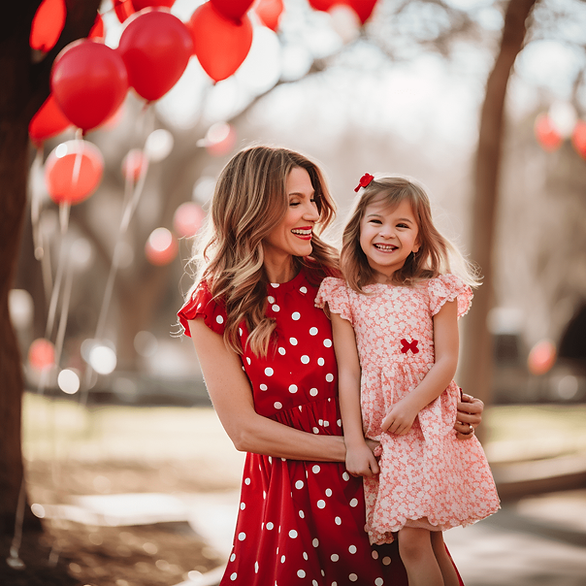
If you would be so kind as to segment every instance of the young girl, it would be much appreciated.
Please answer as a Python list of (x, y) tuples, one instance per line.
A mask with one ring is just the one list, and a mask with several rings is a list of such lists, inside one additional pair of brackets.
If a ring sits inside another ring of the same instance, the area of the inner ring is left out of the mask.
[[(371, 543), (389, 543), (398, 537), (399, 552), (407, 571), (410, 586), (451, 586), (460, 583), (443, 543), (442, 531), (482, 519), (499, 510), (499, 498), (482, 448), (476, 437), (466, 442), (458, 441), (453, 429), (460, 390), (453, 380), (458, 360), (458, 318), (468, 311), (472, 295), (470, 285), (478, 284), (465, 261), (433, 225), (429, 200), (423, 188), (407, 178), (391, 177), (377, 179), (366, 173), (356, 189), (364, 188), (343, 234), (341, 268), (345, 280), (329, 277), (323, 281), (315, 301), (319, 308), (327, 305), (332, 321), (334, 345), (339, 371), (339, 392), (346, 447), (346, 468), (354, 476), (364, 476), (367, 517), (366, 527)], [(379, 462), (367, 445), (364, 437), (381, 442)], [(449, 272), (459, 268), (461, 277)]]

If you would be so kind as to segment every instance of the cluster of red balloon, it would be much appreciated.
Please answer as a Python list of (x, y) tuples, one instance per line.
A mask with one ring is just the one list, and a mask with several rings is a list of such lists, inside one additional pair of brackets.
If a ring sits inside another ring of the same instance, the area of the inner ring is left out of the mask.
[(574, 109), (570, 104), (562, 103), (552, 105), (547, 113), (543, 112), (537, 116), (534, 125), (534, 132), (537, 141), (544, 150), (552, 152), (558, 149), (566, 139), (570, 139), (575, 150), (581, 158), (586, 159), (586, 122), (582, 120), (578, 120)]
[(354, 10), (358, 16), (362, 24), (365, 24), (372, 14), (374, 10), (377, 0), (309, 0), (309, 4), (315, 9), (321, 11), (328, 11), (337, 5), (344, 5), (348, 6)]

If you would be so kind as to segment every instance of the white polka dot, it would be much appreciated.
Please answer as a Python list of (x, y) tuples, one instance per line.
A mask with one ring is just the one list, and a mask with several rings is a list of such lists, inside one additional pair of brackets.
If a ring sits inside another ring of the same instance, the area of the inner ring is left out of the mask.
[(249, 365), (251, 364), (251, 359), (248, 357), (246, 357), (246, 360)]
[(219, 324), (222, 324), (224, 322), (224, 318), (220, 315), (219, 314), (216, 318), (216, 322)]
[(277, 409), (281, 409), (283, 407), (282, 403), (279, 402), (275, 402), (274, 404), (274, 408)]
[(301, 358), (301, 362), (304, 364), (308, 364), (310, 361), (310, 359), (308, 355), (303, 355)]
[(336, 422), (336, 423), (338, 427), (342, 427), (342, 423), (341, 419), (338, 419)]
[(325, 426), (323, 427), (329, 427), (330, 423), (329, 421), (325, 420), (323, 425)]
[(272, 522), (268, 522), (266, 525), (266, 529), (268, 530), (272, 530), (274, 528), (274, 524)]
[(314, 434), (319, 434), (319, 429), (317, 427), (313, 427), (312, 430)]
[(335, 516), (335, 524), (337, 525), (341, 525), (342, 523), (342, 522), (341, 518), (337, 516), (336, 518)]
[(242, 336), (243, 332), (241, 328), (239, 328), (238, 331), (239, 335)]
[(323, 421), (324, 420), (320, 419), (319, 418), (318, 423), (320, 426), (323, 426)]
[(246, 538), (246, 533), (242, 532), (238, 534), (238, 540), (240, 541), (244, 541)]
[(320, 547), (319, 546), (319, 540), (316, 538), (315, 537), (312, 541), (312, 544), (314, 548)]
[(296, 346), (298, 344), (298, 340), (296, 338), (292, 337), (289, 340), (290, 344), (294, 346)]
[(297, 538), (298, 534), (296, 530), (290, 530), (289, 532), (289, 536), (293, 539)]
[(355, 554), (357, 551), (357, 547), (354, 545), (350, 545), (348, 549), (348, 550), (351, 554)]
[(314, 336), (317, 335), (318, 331), (318, 328), (316, 327), (311, 327), (309, 331), (310, 335)]
[(286, 353), (286, 352), (285, 348), (281, 347), (280, 348), (279, 346), (278, 351), (281, 355), (285, 355)]
[(324, 358), (320, 357), (321, 358), (318, 358), (317, 362), (319, 366), (323, 366), (325, 363), (325, 362)]
[(324, 509), (326, 506), (326, 502), (322, 499), (321, 499), (317, 501), (317, 507), (321, 509)]
[(262, 385), (261, 383), (259, 387), (262, 391), (266, 391), (268, 389), (267, 385), (263, 383)]
[(330, 339), (326, 339), (323, 341), (323, 345), (328, 348), (332, 346), (332, 340)]
[(321, 469), (319, 465), (314, 465), (312, 468), (312, 472), (315, 474), (319, 473)]
[(284, 563), (286, 559), (286, 557), (287, 556), (283, 555), (281, 557), (281, 563)]
[(240, 509), (243, 510), (246, 508), (246, 504), (243, 502), (241, 503), (240, 504)]
[(270, 304), (274, 304), (275, 302), (275, 298), (272, 296), (268, 296), (267, 299)]
[(337, 554), (333, 554), (331, 555), (331, 559), (333, 562), (337, 562), (339, 559), (339, 555)]
[(312, 586), (319, 586), (318, 582), (316, 580), (312, 580)]
[(387, 566), (391, 564), (391, 558), (387, 556), (386, 556), (382, 559), (382, 563)]
[(273, 288), (277, 288), (281, 285), (278, 283), (271, 283), (271, 285)]
[(346, 481), (348, 481), (350, 478), (349, 474), (345, 471), (344, 473), (343, 471), (342, 478)]
[(302, 489), (304, 485), (304, 482), (301, 480), (299, 480), (295, 482), (295, 488), (300, 489)]
[(331, 497), (333, 493), (333, 492), (329, 487), (325, 492), (326, 496)]
[(372, 550), (371, 553), (373, 559), (377, 559), (379, 558), (379, 554), (378, 551), (374, 550)]
[(297, 392), (298, 390), (298, 389), (297, 385), (293, 384), (291, 384), (288, 388), (289, 392), (293, 394)]
[(325, 378), (327, 382), (332, 382), (334, 379), (334, 375), (330, 373), (328, 373)]
[(230, 561), (233, 562), (236, 558), (236, 556), (233, 552), (230, 557)]
[(307, 288), (305, 286), (301, 286), (303, 287), (300, 287), (299, 291), (304, 294), (308, 293), (307, 292)]
[(376, 586), (383, 586), (384, 584), (384, 579), (380, 577), (378, 578), (376, 578), (374, 583), (375, 585)]
[(299, 513), (299, 517), (303, 519), (304, 517), (305, 519), (305, 515), (304, 511), (300, 510)]
[(256, 561), (255, 564), (255, 573), (258, 573), (259, 567), (258, 561)]
[(251, 484), (251, 480), (248, 476), (244, 481), (246, 485), (250, 485)]
[(293, 320), (297, 321), (298, 320), (300, 319), (301, 315), (299, 312), (294, 312), (291, 316)]
[(309, 557), (307, 553), (306, 552), (302, 552), (304, 553), (302, 554), (304, 559), (307, 561), (308, 561)]
[(298, 577), (303, 578), (307, 575), (306, 574), (304, 570), (301, 569), (297, 571), (297, 573)]
[(352, 573), (348, 576), (350, 581), (354, 582), (358, 580), (358, 576), (354, 573)]
[(318, 392), (318, 389), (316, 388), (311, 388), (309, 392), (311, 396), (317, 396)]
[(278, 304), (273, 304), (271, 307), (274, 312), (279, 312), (280, 310), (280, 306), (276, 305)]
[[(270, 377), (271, 376), (274, 374), (274, 370), (270, 367), (266, 367), (264, 371), (265, 375)], [(327, 377), (326, 375), (326, 379), (327, 381)]]
[[(271, 465), (273, 460), (272, 456), (268, 456), (268, 460)], [(259, 464), (259, 468), (260, 470), (260, 466)]]
[(235, 581), (237, 578), (237, 573), (235, 572), (233, 573), (232, 573), (230, 577), (231, 581)]
[(355, 507), (358, 505), (358, 499), (354, 498), (349, 502), (350, 506), (354, 508)]

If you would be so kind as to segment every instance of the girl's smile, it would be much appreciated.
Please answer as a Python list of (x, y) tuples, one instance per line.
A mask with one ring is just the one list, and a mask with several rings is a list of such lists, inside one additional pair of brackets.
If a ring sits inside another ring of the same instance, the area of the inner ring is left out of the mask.
[(418, 233), (418, 225), (409, 202), (405, 200), (398, 204), (395, 208), (391, 208), (383, 201), (378, 200), (366, 207), (360, 226), (360, 244), (371, 268), (379, 274), (383, 282), (392, 276), (394, 272), (402, 268), (409, 254), (417, 252), (419, 248)]

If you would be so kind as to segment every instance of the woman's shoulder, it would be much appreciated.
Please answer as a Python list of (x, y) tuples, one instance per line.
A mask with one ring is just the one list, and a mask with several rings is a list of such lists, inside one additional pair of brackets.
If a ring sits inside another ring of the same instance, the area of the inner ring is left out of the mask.
[(186, 301), (178, 312), (178, 317), (185, 334), (189, 335), (188, 321), (195, 319), (202, 316), (207, 326), (218, 333), (223, 333), (226, 319), (226, 314), (225, 305), (222, 300), (214, 297), (211, 292), (209, 284), (206, 280), (202, 280), (193, 287), (187, 297)]

